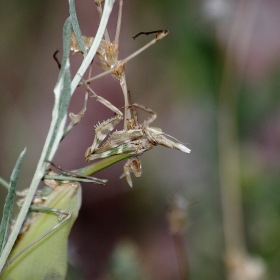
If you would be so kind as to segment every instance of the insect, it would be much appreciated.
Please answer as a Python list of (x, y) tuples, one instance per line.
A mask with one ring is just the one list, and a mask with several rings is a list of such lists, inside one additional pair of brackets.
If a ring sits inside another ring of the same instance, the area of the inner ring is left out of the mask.
[[(119, 44), (119, 38), (122, 14), (123, 0), (119, 0), (119, 8), (115, 39), (111, 43), (107, 28), (97, 52), (100, 62), (96, 62), (104, 71), (104, 72), (83, 82), (86, 86), (90, 82), (111, 73), (114, 78), (118, 80), (123, 92), (124, 98), (124, 118), (122, 113), (118, 109), (105, 99), (97, 95), (91, 90), (95, 98), (115, 113), (115, 117), (98, 124), (95, 128), (96, 134), (92, 146), (86, 152), (85, 156), (88, 161), (93, 160), (94, 154), (98, 154), (100, 158), (123, 153), (130, 153), (136, 156), (130, 158), (124, 166), (124, 173), (131, 187), (132, 183), (129, 173), (133, 172), (137, 177), (141, 176), (141, 163), (137, 156), (155, 146), (155, 141), (149, 142), (152, 138), (141, 139), (144, 130), (138, 126), (137, 119), (134, 106), (130, 105), (125, 74), (125, 67), (127, 62), (163, 38), (168, 34), (168, 30), (158, 30), (150, 32), (141, 32), (134, 36), (134, 39), (142, 34), (147, 34), (157, 33), (156, 38), (128, 57), (122, 60), (118, 60)], [(106, 142), (102, 147), (98, 148), (101, 143), (122, 119), (124, 120), (124, 128), (122, 132), (114, 132), (109, 139), (110, 144)], [(74, 34), (72, 32), (71, 39), (71, 49), (73, 53), (82, 53)], [(94, 38), (83, 36), (82, 38), (87, 49), (89, 49)], [(100, 17), (102, 16), (101, 0), (94, 0)]]
[[(164, 133), (160, 128), (151, 127), (150, 125), (157, 117), (156, 113), (150, 109), (142, 105), (136, 103), (131, 105), (133, 116), (132, 118), (128, 120), (128, 128), (120, 131), (114, 131), (110, 136), (109, 134), (122, 119), (122, 114), (118, 114), (118, 109), (110, 103), (109, 109), (116, 113), (116, 116), (110, 119), (96, 125), (95, 128), (95, 135), (93, 143), (85, 152), (85, 157), (88, 162), (97, 159), (109, 157), (113, 155), (128, 153), (134, 157), (128, 160), (124, 167), (124, 174), (129, 185), (132, 186), (132, 182), (130, 174), (132, 171), (137, 177), (141, 176), (141, 164), (137, 157), (138, 156), (158, 145), (160, 145), (170, 148), (177, 149), (186, 153), (191, 152), (188, 148), (182, 144), (174, 141), (169, 138), (179, 141), (169, 135)], [(141, 124), (138, 123), (137, 115), (135, 107), (151, 114), (149, 118)], [(108, 136), (110, 137), (101, 145), (102, 141)], [(91, 92), (95, 93), (89, 88)]]

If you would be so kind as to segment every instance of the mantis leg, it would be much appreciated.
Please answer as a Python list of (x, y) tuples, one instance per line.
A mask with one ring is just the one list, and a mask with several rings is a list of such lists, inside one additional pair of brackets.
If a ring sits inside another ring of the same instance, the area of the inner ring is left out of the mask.
[(141, 165), (141, 161), (136, 157), (131, 157), (133, 158), (128, 159), (126, 163), (125, 165), (124, 163), (124, 173), (119, 177), (121, 178), (126, 177), (126, 180), (130, 187), (134, 186), (133, 185), (130, 173), (132, 173), (133, 172), (136, 177), (141, 177), (142, 173)]

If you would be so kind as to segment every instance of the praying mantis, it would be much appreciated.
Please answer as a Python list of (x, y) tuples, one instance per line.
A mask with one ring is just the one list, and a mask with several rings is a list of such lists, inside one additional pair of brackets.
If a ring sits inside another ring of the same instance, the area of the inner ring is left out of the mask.
[[(123, 0), (119, 0), (119, 9), (115, 39), (113, 42), (110, 41), (107, 29), (97, 52), (100, 62), (96, 62), (105, 72), (98, 75), (83, 82), (87, 88), (98, 101), (114, 112), (115, 116), (95, 126), (95, 135), (93, 143), (85, 152), (85, 157), (87, 161), (91, 161), (102, 158), (106, 158), (114, 155), (123, 154), (130, 154), (131, 156), (124, 165), (124, 173), (121, 177), (125, 176), (128, 183), (132, 188), (132, 180), (130, 174), (132, 171), (136, 177), (140, 177), (142, 172), (141, 169), (141, 163), (138, 156), (158, 145), (162, 145), (166, 147), (177, 149), (186, 153), (191, 151), (181, 143), (177, 143), (171, 140), (173, 137), (166, 134), (159, 128), (149, 126), (157, 117), (156, 113), (147, 107), (135, 103), (131, 105), (129, 101), (125, 73), (125, 66), (127, 62), (163, 38), (168, 34), (168, 30), (160, 30), (149, 32), (141, 32), (132, 38), (135, 38), (141, 34), (147, 34), (157, 33), (156, 38), (134, 53), (123, 60), (118, 60), (119, 40), (122, 12)], [(111, 74), (114, 78), (118, 80), (124, 95), (124, 114), (111, 103), (98, 95), (89, 87), (88, 83), (107, 74)], [(146, 120), (142, 125), (138, 123), (136, 108), (150, 113), (151, 117)], [(71, 40), (71, 49), (73, 53), (82, 53), (75, 38), (74, 32), (72, 33)], [(124, 120), (124, 129), (120, 131), (115, 131), (109, 137), (109, 133), (113, 131), (115, 127), (121, 120)], [(94, 38), (82, 36), (86, 47), (89, 48)], [(95, 0), (100, 17), (102, 16), (101, 0)], [(106, 137), (108, 137), (104, 144), (99, 146)]]
[[(113, 132), (104, 144), (100, 146), (98, 145), (105, 139), (118, 123), (122, 119), (122, 115), (117, 114), (116, 116), (95, 126), (95, 137), (92, 146), (87, 149), (85, 153), (85, 157), (88, 162), (97, 159), (109, 157), (118, 154), (125, 154), (127, 153), (133, 156), (124, 166), (124, 174), (126, 177), (128, 183), (132, 188), (132, 182), (130, 174), (132, 171), (138, 178), (141, 174), (141, 164), (137, 157), (158, 145), (176, 149), (189, 154), (191, 150), (182, 144), (173, 141), (168, 138), (174, 138), (171, 136), (166, 134), (159, 128), (151, 127), (150, 125), (157, 117), (156, 113), (150, 109), (139, 104), (133, 104), (129, 106), (133, 108), (133, 109), (138, 108), (151, 114), (152, 116), (146, 120), (143, 124), (138, 124), (137, 116), (134, 112), (134, 118), (129, 120), (130, 127), (127, 129)], [(119, 111), (112, 104), (109, 108), (116, 113)]]

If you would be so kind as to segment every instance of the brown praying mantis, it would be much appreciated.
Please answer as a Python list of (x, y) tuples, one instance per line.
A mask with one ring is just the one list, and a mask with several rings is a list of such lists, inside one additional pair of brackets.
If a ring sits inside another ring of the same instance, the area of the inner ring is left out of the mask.
[[(133, 117), (127, 121), (128, 125), (128, 128), (120, 131), (114, 131), (109, 137), (109, 134), (122, 119), (122, 114), (115, 106), (108, 102), (107, 107), (115, 112), (116, 116), (110, 119), (96, 125), (95, 128), (95, 137), (92, 146), (87, 149), (85, 153), (85, 157), (87, 161), (92, 161), (97, 159), (104, 158), (120, 154), (129, 154), (133, 156), (127, 162), (124, 166), (124, 174), (126, 177), (128, 183), (132, 188), (132, 182), (130, 174), (132, 171), (136, 177), (141, 176), (141, 164), (137, 156), (139, 156), (158, 145), (161, 145), (170, 148), (177, 149), (186, 153), (190, 153), (190, 149), (180, 143), (175, 142), (169, 138), (179, 141), (171, 136), (166, 134), (159, 128), (151, 127), (150, 125), (157, 117), (156, 113), (150, 109), (139, 104), (130, 105), (133, 113)], [(151, 114), (151, 117), (146, 120), (143, 124), (139, 124), (135, 107)], [(100, 147), (100, 144), (108, 135), (108, 139)], [(96, 95), (89, 86), (87, 86), (92, 93), (96, 96)]]
[[(147, 34), (157, 33), (156, 38), (125, 59), (118, 61), (119, 40), (122, 12), (123, 0), (119, 0), (119, 9), (115, 39), (113, 42), (110, 41), (107, 29), (96, 55), (100, 58), (100, 63), (96, 63), (106, 72), (104, 72), (83, 82), (89, 90), (97, 100), (115, 113), (114, 117), (100, 123), (95, 126), (95, 135), (93, 143), (87, 150), (85, 154), (86, 161), (90, 161), (102, 158), (105, 158), (120, 154), (129, 154), (133, 157), (128, 159), (124, 166), (124, 174), (129, 185), (132, 186), (132, 182), (130, 174), (132, 171), (136, 177), (141, 177), (141, 163), (138, 156), (158, 145), (162, 145), (166, 147), (173, 148), (189, 153), (191, 151), (181, 143), (177, 143), (171, 140), (172, 137), (162, 132), (160, 128), (151, 127), (150, 125), (157, 117), (156, 113), (150, 109), (142, 105), (136, 104), (131, 105), (129, 101), (126, 81), (124, 69), (127, 62), (163, 38), (168, 34), (168, 30), (160, 30), (149, 32), (141, 32), (132, 38), (135, 38), (141, 34)], [(124, 109), (124, 117), (121, 111), (105, 99), (99, 96), (89, 87), (88, 83), (107, 74), (111, 74), (114, 78), (118, 80), (123, 91), (125, 104)], [(138, 123), (136, 108), (143, 110), (151, 114), (151, 117), (146, 120), (142, 125)], [(72, 33), (71, 40), (71, 50), (75, 53), (82, 53), (76, 40), (74, 33)], [(116, 131), (109, 135), (123, 118), (124, 118), (124, 129), (120, 131)], [(94, 38), (82, 36), (86, 47), (89, 48)], [(101, 0), (95, 0), (100, 17), (102, 16)], [(106, 137), (109, 137), (103, 145), (99, 146)]]

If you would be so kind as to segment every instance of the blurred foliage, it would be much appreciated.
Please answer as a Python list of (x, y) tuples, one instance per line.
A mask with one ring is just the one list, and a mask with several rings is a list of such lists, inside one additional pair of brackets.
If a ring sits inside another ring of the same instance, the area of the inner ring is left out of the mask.
[(132, 241), (124, 240), (119, 242), (113, 252), (108, 264), (108, 273), (109, 279), (120, 280), (150, 280), (144, 274), (141, 268), (139, 257), (137, 253), (137, 246)]

